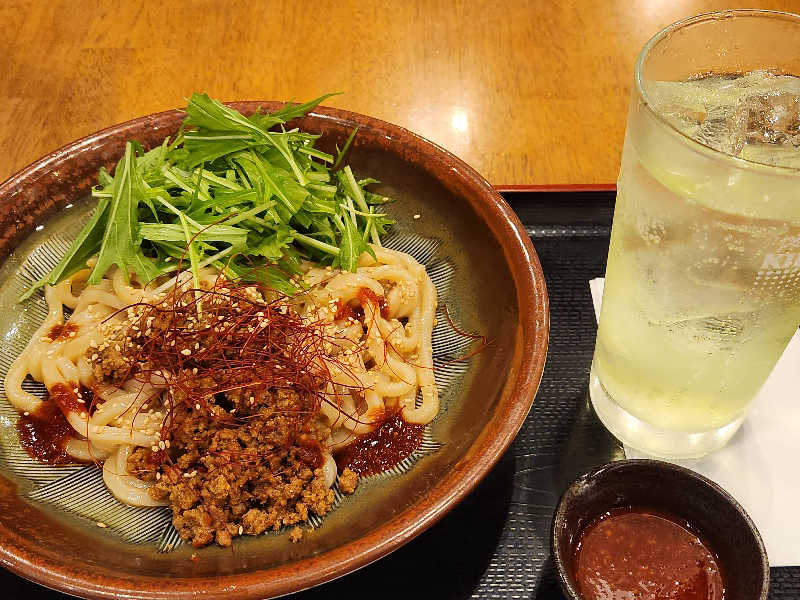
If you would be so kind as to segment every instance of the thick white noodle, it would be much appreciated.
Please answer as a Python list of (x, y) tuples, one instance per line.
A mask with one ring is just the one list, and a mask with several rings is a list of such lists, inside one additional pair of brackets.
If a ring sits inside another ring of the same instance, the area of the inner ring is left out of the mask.
[[(122, 321), (124, 314), (111, 318), (118, 310), (143, 299), (143, 291), (125, 283), (122, 273), (114, 269), (97, 285), (86, 286), (89, 270), (85, 268), (58, 285), (45, 287), (45, 296), (48, 306), (48, 316), (33, 336), (25, 350), (16, 358), (5, 379), (6, 396), (20, 412), (35, 412), (43, 401), (22, 389), (22, 383), (28, 375), (50, 389), (59, 384), (76, 399), (78, 386), (94, 387), (94, 377), (86, 354), (89, 349), (100, 345), (106, 339), (103, 324)], [(149, 447), (158, 443), (162, 414), (136, 414), (148, 403), (160, 406), (160, 392), (155, 386), (131, 380), (118, 388), (104, 388), (95, 395), (95, 411), (90, 417), (85, 401), (80, 410), (70, 410), (65, 415), (75, 434), (65, 445), (66, 452), (78, 461), (104, 461), (104, 480), (114, 495), (124, 503), (138, 505), (153, 505), (141, 480), (127, 475), (125, 462), (130, 449), (139, 446)], [(57, 325), (65, 325), (64, 306), (73, 310), (69, 323), (75, 327), (70, 337), (50, 339), (47, 334)]]
[[(339, 272), (319, 267), (311, 267), (304, 278), (311, 287), (299, 309), (336, 324), (336, 334), (350, 343), (350, 348), (359, 350), (353, 354), (343, 343), (343, 350), (324, 366), (335, 385), (328, 388), (322, 410), (332, 426), (346, 428), (353, 434), (362, 434), (371, 430), (384, 418), (386, 406), (400, 406), (404, 420), (411, 423), (426, 424), (435, 418), (439, 411), (439, 399), (434, 377), (431, 340), (437, 304), (436, 290), (422, 265), (405, 253), (374, 246), (375, 258), (366, 253), (361, 256), (356, 273)], [(365, 332), (359, 325), (345, 321), (335, 322), (336, 307), (357, 298), (363, 300)], [(364, 287), (386, 301), (386, 319), (366, 294), (359, 294)], [(337, 434), (335, 429), (330, 443), (341, 446), (354, 438)], [(419, 390), (422, 400), (416, 401)]]
[[(306, 268), (305, 281), (312, 289), (296, 298), (298, 312), (305, 318), (325, 322), (330, 343), (329, 354), (319, 359), (316, 366), (328, 373), (330, 382), (323, 393), (320, 413), (332, 430), (326, 444), (330, 449), (351, 443), (355, 435), (369, 432), (382, 422), (388, 410), (401, 409), (403, 418), (410, 423), (429, 423), (439, 412), (439, 401), (433, 373), (431, 338), (436, 309), (436, 291), (423, 266), (406, 254), (374, 246), (375, 258), (362, 254), (355, 274), (317, 267)], [(82, 270), (56, 286), (45, 286), (48, 316), (10, 368), (5, 380), (7, 398), (21, 412), (35, 412), (43, 401), (21, 388), (27, 376), (44, 383), (48, 390), (61, 383), (70, 391), (84, 386), (95, 391), (95, 411), (89, 416), (89, 406), (64, 414), (75, 432), (64, 448), (78, 461), (104, 461), (103, 478), (110, 491), (124, 503), (139, 506), (157, 506), (146, 491), (150, 485), (127, 472), (127, 460), (135, 448), (157, 446), (166, 409), (163, 391), (167, 382), (160, 376), (145, 383), (132, 379), (117, 387), (97, 387), (88, 357), (107, 340), (107, 328), (126, 321), (126, 307), (138, 302), (155, 300), (163, 296), (145, 290), (132, 279), (129, 283), (119, 269), (111, 269), (97, 286), (86, 284), (90, 269)], [(362, 301), (363, 325), (356, 320), (336, 319), (337, 307), (356, 299)], [(69, 320), (75, 333), (52, 340), (48, 336), (55, 325), (65, 325), (64, 306), (74, 311)], [(337, 469), (331, 453), (326, 450), (322, 467), (327, 485), (334, 485)], [(212, 285), (217, 274), (210, 268), (202, 271), (201, 280)], [(386, 300), (383, 311), (362, 288)]]

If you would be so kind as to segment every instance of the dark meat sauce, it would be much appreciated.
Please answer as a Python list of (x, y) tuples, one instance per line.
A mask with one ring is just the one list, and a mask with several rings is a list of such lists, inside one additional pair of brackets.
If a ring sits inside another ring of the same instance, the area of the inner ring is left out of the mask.
[(350, 318), (357, 320), (363, 320), (364, 315), (363, 306), (367, 301), (378, 307), (381, 316), (385, 319), (389, 319), (389, 306), (384, 296), (380, 296), (367, 287), (363, 287), (358, 290), (356, 298), (344, 304), (341, 300), (337, 301), (337, 309), (335, 317), (336, 320), (342, 320)]
[(382, 472), (396, 465), (417, 449), (421, 442), (424, 429), (424, 425), (410, 424), (404, 421), (398, 412), (370, 433), (358, 436), (353, 442), (336, 452), (335, 456), (338, 468), (342, 471), (347, 468), (361, 475), (370, 475)]
[(33, 413), (21, 415), (16, 425), (20, 444), (32, 458), (42, 463), (58, 465), (78, 462), (65, 451), (66, 443), (76, 434), (64, 415), (70, 412), (82, 413), (92, 407), (93, 393), (84, 387), (79, 389), (80, 396), (75, 393), (75, 384), (55, 384), (49, 391), (48, 397), (44, 399), (37, 411)]
[(69, 339), (76, 336), (79, 326), (76, 324), (67, 322), (66, 324), (56, 324), (49, 330), (46, 336), (50, 341), (61, 341)]

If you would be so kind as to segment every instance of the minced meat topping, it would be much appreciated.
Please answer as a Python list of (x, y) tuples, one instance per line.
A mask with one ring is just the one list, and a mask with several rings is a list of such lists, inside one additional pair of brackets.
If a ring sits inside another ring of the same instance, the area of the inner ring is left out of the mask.
[(168, 450), (137, 449), (128, 460), (129, 471), (147, 481), (156, 481), (149, 493), (157, 500), (168, 500), (173, 512), (173, 523), (180, 535), (198, 548), (214, 541), (223, 546), (230, 546), (233, 537), (243, 534), (254, 535), (307, 521), (311, 512), (321, 516), (330, 510), (335, 494), (326, 485), (321, 468), (320, 436), (310, 425), (299, 432), (294, 429), (291, 414), (304, 408), (298, 395), (282, 391), (276, 393), (260, 390), (245, 393), (237, 390), (226, 395), (235, 412), (235, 418), (220, 418), (225, 409), (215, 405), (210, 411), (180, 404), (173, 414), (174, 421)]
[[(128, 309), (127, 321), (107, 330), (107, 341), (87, 352), (97, 383), (119, 385), (124, 379), (162, 377), (166, 383), (167, 413), (157, 446), (136, 449), (128, 459), (128, 472), (153, 485), (148, 490), (153, 499), (168, 502), (173, 512), (173, 524), (182, 537), (198, 548), (213, 542), (229, 547), (234, 537), (290, 527), (289, 539), (296, 542), (302, 535), (300, 524), (307, 522), (311, 513), (321, 516), (330, 511), (335, 493), (327, 486), (323, 472), (323, 443), (331, 432), (319, 418), (315, 390), (325, 384), (305, 368), (317, 345), (316, 332), (301, 322), (288, 306), (267, 302), (250, 288), (239, 290), (225, 288), (207, 296), (199, 312), (190, 295), (187, 300)], [(358, 477), (353, 472), (341, 474), (342, 492), (352, 493)], [(291, 347), (302, 339), (303, 348)]]

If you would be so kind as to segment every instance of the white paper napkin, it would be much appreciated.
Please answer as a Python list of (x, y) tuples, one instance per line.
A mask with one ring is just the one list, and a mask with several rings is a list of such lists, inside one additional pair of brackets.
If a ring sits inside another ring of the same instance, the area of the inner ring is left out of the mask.
[[(671, 461), (693, 470), (716, 482), (733, 496), (746, 510), (760, 531), (772, 566), (800, 565), (800, 331), (791, 341), (751, 406), (746, 419), (740, 429), (726, 446), (706, 457), (698, 460)], [(596, 317), (600, 311), (604, 280), (600, 278), (589, 281)], [(625, 453), (628, 458), (643, 458), (642, 454), (625, 446)]]

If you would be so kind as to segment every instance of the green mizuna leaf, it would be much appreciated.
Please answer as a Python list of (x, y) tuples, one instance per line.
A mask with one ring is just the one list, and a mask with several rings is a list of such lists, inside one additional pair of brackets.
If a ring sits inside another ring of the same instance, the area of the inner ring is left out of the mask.
[[(190, 231), (190, 235), (197, 241), (216, 242), (225, 242), (237, 247), (244, 247), (247, 241), (248, 230), (242, 228), (219, 224), (221, 225), (211, 225), (198, 231)], [(179, 224), (153, 224), (140, 224), (140, 234), (143, 239), (165, 242), (186, 242), (184, 228)]]
[(263, 137), (265, 130), (251, 121), (234, 109), (225, 105), (218, 101), (210, 98), (207, 94), (194, 93), (191, 98), (186, 109), (187, 117), (183, 124), (219, 132), (236, 132)]
[(90, 258), (97, 257), (88, 282), (97, 283), (113, 266), (122, 270), (126, 277), (132, 272), (144, 283), (179, 269), (191, 268), (196, 284), (200, 266), (213, 265), (231, 276), (245, 276), (288, 293), (294, 288), (302, 260), (312, 260), (354, 271), (361, 253), (370, 251), (393, 221), (379, 209), (389, 199), (366, 189), (378, 181), (368, 177), (357, 179), (351, 168), (343, 164), (358, 131), (354, 129), (336, 156), (315, 147), (320, 135), (284, 127), (289, 121), (305, 115), (332, 94), (301, 104), (289, 103), (274, 112), (246, 116), (205, 94), (193, 94), (186, 108), (186, 118), (176, 136), (147, 151), (137, 142), (130, 141), (112, 174), (101, 168), (91, 196), (98, 202), (93, 215), (56, 267), (26, 292), (27, 297), (44, 284), (56, 284), (86, 266)]
[(38, 288), (45, 284), (53, 285), (77, 272), (82, 269), (87, 268), (87, 260), (99, 252), (107, 220), (106, 213), (111, 200), (105, 198), (101, 198), (90, 220), (84, 227), (73, 242), (65, 255), (48, 275), (30, 287), (19, 300), (24, 300), (34, 293)]
[(106, 226), (99, 251), (97, 261), (88, 279), (88, 283), (97, 284), (109, 268), (114, 265), (121, 269), (127, 281), (130, 270), (135, 271), (141, 282), (146, 283), (161, 274), (151, 260), (144, 256), (140, 248), (140, 240), (138, 232), (137, 205), (137, 196), (144, 192), (134, 165), (133, 145), (129, 142), (126, 146), (125, 154), (115, 169), (113, 194), (108, 211)]
[(188, 137), (185, 142), (185, 147), (188, 153), (181, 162), (184, 167), (189, 168), (193, 168), (200, 164), (213, 162), (215, 160), (235, 152), (249, 148), (258, 144), (248, 139), (244, 139), (216, 138), (212, 137), (205, 140), (201, 140), (195, 137)]
[(365, 248), (361, 235), (357, 228), (351, 219), (347, 216), (341, 217), (338, 215), (333, 218), (341, 233), (341, 239), (340, 250), (337, 256), (333, 261), (333, 265), (348, 271), (355, 271), (357, 266), (358, 259)]
[[(286, 122), (292, 119), (304, 116), (308, 112), (330, 97), (341, 94), (341, 92), (326, 94), (306, 103), (298, 104), (287, 103), (284, 107), (266, 116), (272, 119), (278, 119), (282, 122)], [(254, 116), (253, 119), (259, 119), (259, 116)]]
[(273, 234), (261, 239), (257, 245), (250, 245), (250, 254), (264, 257), (271, 260), (279, 260), (283, 258), (285, 249), (293, 240), (293, 232), (287, 226), (282, 226)]
[(341, 150), (337, 148), (337, 156), (335, 162), (331, 168), (334, 172), (338, 169), (349, 149), (359, 128), (357, 125), (353, 130), (348, 137), (344, 145)]

